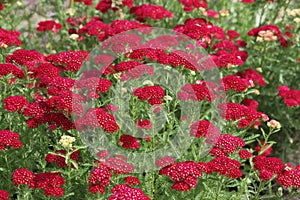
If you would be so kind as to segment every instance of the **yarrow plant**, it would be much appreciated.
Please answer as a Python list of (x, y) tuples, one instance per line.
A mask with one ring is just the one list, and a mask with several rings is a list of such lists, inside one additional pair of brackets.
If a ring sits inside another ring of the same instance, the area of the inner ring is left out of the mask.
[(0, 3), (0, 172), (0, 200), (19, 199), (105, 199), (113, 200), (198, 199), (300, 199), (299, 124), (300, 92), (300, 56), (299, 51), (300, 3), (295, 0), (225, 0), (221, 1), (205, 0), (175, 0), (171, 1), (155, 0), (80, 0), (56, 1), (51, 4), (47, 1), (21, 1), (13, 0)]

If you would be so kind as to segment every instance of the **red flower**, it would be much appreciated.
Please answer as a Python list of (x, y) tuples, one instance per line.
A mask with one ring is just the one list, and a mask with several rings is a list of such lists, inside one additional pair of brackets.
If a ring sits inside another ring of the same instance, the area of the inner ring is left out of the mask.
[(239, 153), (239, 157), (242, 159), (247, 159), (252, 157), (252, 153), (246, 150), (240, 150)]
[(40, 173), (34, 176), (33, 180), (35, 183), (35, 187), (38, 188), (44, 189), (44, 194), (47, 196), (61, 197), (64, 193), (64, 190), (60, 187), (63, 186), (65, 184), (65, 180), (64, 179), (61, 175), (60, 172), (46, 172), (44, 173)]
[(37, 64), (45, 62), (44, 61), (44, 55), (43, 55), (35, 50), (31, 50), (19, 49), (15, 51), (14, 52), (13, 54), (6, 57), (6, 62), (9, 63), (17, 64), (21, 66), (27, 66), (29, 71), (33, 71)]
[[(10, 46), (21, 46), (22, 44), (22, 43), (19, 38), (20, 34), (21, 36), (20, 32), (16, 31), (8, 30), (0, 28), (0, 48), (6, 48)], [(2, 5), (1, 3), (0, 5)]]
[(254, 168), (259, 171), (266, 170), (273, 173), (274, 174), (279, 174), (283, 171), (285, 167), (281, 160), (278, 158), (272, 157), (260, 156), (262, 155), (254, 157), (253, 161), (254, 163)]
[(113, 193), (108, 199), (109, 200), (120, 200), (118, 199), (127, 200), (139, 199), (142, 200), (150, 200), (150, 198), (146, 196), (145, 195), (141, 189), (137, 188), (132, 188), (124, 184), (120, 184), (115, 186), (111, 189), (112, 194)]
[(133, 176), (129, 176), (124, 179), (126, 183), (126, 184), (131, 185), (139, 185), (140, 183), (139, 179)]
[(56, 34), (57, 33), (59, 32), (62, 27), (63, 26), (59, 23), (57, 23), (53, 20), (45, 20), (47, 21), (42, 21), (38, 23), (37, 31), (44, 32), (49, 30), (50, 31), (51, 31)]
[(102, 159), (104, 159), (109, 156), (109, 152), (106, 150), (102, 150), (100, 151), (95, 155), (99, 158)]
[(219, 81), (221, 86), (223, 86), (225, 91), (232, 90), (236, 91), (237, 92), (242, 92), (246, 91), (249, 86), (250, 88), (250, 83), (246, 80), (233, 75), (229, 75), (224, 77)]
[(265, 181), (265, 182), (269, 180), (273, 177), (273, 173), (269, 171), (262, 169), (264, 170), (259, 171), (259, 178), (264, 181)]
[(151, 121), (146, 119), (147, 120), (143, 120), (139, 118), (138, 121), (138, 127), (142, 129), (150, 129), (152, 126)]
[(152, 27), (149, 25), (140, 23), (135, 21), (123, 20), (116, 20), (112, 22), (110, 26), (111, 26), (113, 34), (114, 35), (128, 30), (142, 28)]
[(196, 189), (197, 183), (197, 178), (199, 178), (202, 176), (202, 172), (198, 166), (198, 164), (193, 161), (184, 161), (186, 162), (181, 162), (174, 164), (172, 164), (162, 168), (159, 172), (160, 175), (165, 175), (171, 178), (175, 183), (172, 187), (174, 189), (184, 191), (189, 191), (191, 187)]
[[(48, 163), (52, 163), (53, 162), (57, 164), (60, 168), (63, 168), (67, 166), (66, 159), (64, 157), (57, 155), (53, 154), (49, 153), (51, 154), (47, 154), (47, 157), (46, 155), (45, 159)], [(70, 159), (78, 163), (78, 157), (80, 156), (80, 152), (78, 151), (73, 152), (70, 156)], [(67, 152), (64, 150), (56, 150), (55, 153), (59, 154), (66, 155)], [(72, 163), (72, 168), (74, 168), (73, 164)]]
[(221, 134), (220, 130), (207, 120), (200, 120), (190, 125), (191, 130), (190, 131), (190, 135), (192, 135), (198, 138), (202, 137), (202, 136), (206, 138), (206, 143), (213, 143), (217, 142), (218, 139)]
[(223, 103), (217, 106), (222, 111), (220, 115), (228, 121), (232, 120), (234, 121), (239, 120), (239, 122), (238, 126), (241, 128), (249, 127), (253, 126), (257, 125), (256, 126), (260, 124), (260, 120), (263, 119), (264, 115), (265, 114), (261, 113), (250, 107), (249, 107), (235, 103), (229, 102), (231, 103)]
[(20, 113), (22, 108), (23, 108), (28, 105), (28, 103), (27, 99), (24, 98), (24, 96), (11, 96), (4, 99), (4, 109), (10, 112), (16, 112), (16, 111)]
[(123, 159), (115, 156), (115, 158), (109, 158), (104, 162), (102, 163), (104, 164), (116, 174), (128, 174), (133, 172), (134, 171), (134, 167), (133, 165), (126, 162), (126, 159)]
[(201, 8), (199, 7), (206, 8), (207, 8), (207, 0), (180, 0), (178, 1), (184, 5), (184, 11), (189, 12), (193, 11), (196, 8)]
[(165, 156), (161, 158), (156, 160), (156, 165), (159, 167), (164, 167), (174, 163), (175, 161), (175, 159), (169, 156)]
[(91, 172), (89, 181), (90, 185), (89, 191), (92, 193), (100, 192), (102, 195), (104, 192), (105, 187), (109, 185), (112, 175), (109, 169), (106, 165), (102, 164), (101, 164)]
[(172, 189), (180, 191), (190, 191), (191, 188), (188, 183), (187, 183), (183, 181), (177, 181), (179, 182), (175, 182), (172, 186)]
[[(119, 9), (115, 7), (112, 7), (112, 0), (102, 0), (95, 6), (96, 10), (98, 10), (103, 13), (105, 13), (110, 9), (114, 10), (112, 11), (116, 11)], [(133, 0), (122, 0), (121, 5), (117, 5), (120, 6), (126, 6), (130, 8), (133, 6)]]
[(21, 168), (14, 170), (13, 179), (14, 185), (17, 187), (22, 184), (28, 185), (28, 187), (34, 188), (35, 186), (33, 179), (35, 175), (34, 174), (34, 173), (27, 169)]
[(234, 160), (224, 156), (219, 156), (207, 163), (210, 168), (211, 171), (214, 172), (218, 172), (221, 176), (225, 176), (233, 179), (242, 177), (242, 173), (239, 169), (241, 165), (237, 160)]
[(24, 74), (23, 71), (16, 66), (12, 64), (8, 63), (4, 63), (6, 64), (0, 64), (0, 77), (5, 76), (9, 75), (7, 74), (12, 74), (16, 77), (21, 79), (24, 78)]
[(241, 102), (246, 106), (254, 109), (257, 109), (259, 104), (258, 103), (256, 100), (249, 99), (245, 99)]
[[(213, 155), (217, 156), (221, 155), (225, 155), (234, 153), (237, 149), (238, 148), (240, 148), (246, 145), (243, 139), (239, 138), (239, 137), (228, 134), (224, 134), (219, 137), (217, 143), (214, 145), (213, 152), (209, 152)], [(220, 149), (218, 152), (215, 148)], [(218, 154), (214, 155), (216, 154), (215, 153), (219, 153)]]
[(146, 100), (156, 98), (164, 98), (164, 89), (162, 87), (158, 86), (146, 86), (143, 88), (138, 88), (134, 90), (134, 94), (136, 97), (137, 95), (140, 100)]
[(254, 0), (239, 0), (244, 3), (249, 3), (253, 4), (254, 2)]
[(123, 135), (122, 135), (119, 140), (118, 142), (123, 148), (132, 149), (139, 149), (140, 147), (140, 145), (137, 139), (134, 137), (130, 135), (125, 135), (127, 134)]
[[(7, 200), (11, 197), (10, 196), (8, 192), (4, 190), (0, 190), (0, 200)], [(0, 5), (1, 7), (1, 3)]]
[(240, 35), (238, 32), (237, 32), (233, 30), (228, 30), (226, 33), (231, 41), (232, 40), (233, 40), (241, 36)]
[(75, 121), (75, 125), (78, 130), (86, 130), (84, 129), (89, 128), (93, 129), (97, 127), (100, 127), (104, 129), (104, 131), (111, 133), (116, 132), (119, 128), (118, 124), (116, 122), (115, 117), (111, 114), (107, 113), (104, 108), (90, 108), (83, 117), (78, 119)]
[(89, 36), (96, 36), (98, 39), (98, 41), (102, 41), (106, 39), (108, 36), (109, 31), (110, 33), (110, 26), (104, 23), (97, 18), (93, 18), (90, 22), (86, 23), (85, 26), (84, 26), (78, 30), (78, 34), (82, 35), (82, 34), (86, 33)]
[(171, 18), (173, 17), (173, 13), (167, 10), (160, 6), (156, 5), (146, 4), (142, 4), (144, 5), (132, 7), (130, 10), (130, 13), (133, 13), (137, 16), (137, 20), (143, 22), (148, 18), (150, 18), (156, 20), (160, 20), (164, 18)]
[(296, 168), (295, 169), (291, 169), (285, 170), (280, 174), (277, 176), (276, 181), (280, 184), (284, 186), (286, 188), (293, 186), (296, 188), (300, 188), (300, 170)]
[(136, 67), (136, 66), (143, 65), (142, 63), (134, 61), (125, 61), (127, 62), (122, 62), (115, 66), (114, 69), (117, 71), (115, 72), (120, 72), (127, 71)]
[(260, 86), (264, 86), (265, 85), (265, 81), (263, 80), (263, 76), (255, 71), (254, 69), (248, 68), (243, 72), (239, 72), (235, 75), (237, 75), (241, 77), (250, 81), (252, 81)]
[(279, 95), (284, 98), (284, 103), (289, 107), (296, 106), (300, 105), (300, 90), (292, 89), (286, 86), (280, 86), (278, 87), (279, 93)]
[(180, 92), (178, 94), (178, 98), (184, 101), (189, 100), (195, 101), (199, 101), (206, 100), (206, 101), (211, 102), (217, 97), (215, 93), (216, 93), (216, 88), (217, 88), (215, 84), (211, 82), (204, 82), (204, 81), (199, 84), (187, 84), (182, 87)]
[(0, 130), (0, 150), (5, 150), (6, 147), (16, 148), (20, 148), (23, 145), (21, 141), (19, 141), (19, 139), (20, 135), (18, 133), (12, 132), (8, 130)]
[(207, 10), (206, 15), (207, 13), (207, 17), (209, 17), (217, 19), (219, 18), (219, 13), (213, 10)]

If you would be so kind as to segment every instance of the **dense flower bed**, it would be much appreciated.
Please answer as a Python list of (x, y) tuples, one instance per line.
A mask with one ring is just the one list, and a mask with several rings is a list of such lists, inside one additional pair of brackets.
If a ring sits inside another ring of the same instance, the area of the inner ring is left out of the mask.
[[(126, 199), (130, 200), (139, 199), (278, 199), (300, 197), (299, 124), (300, 87), (299, 83), (300, 55), (299, 46), (300, 10), (298, 1), (260, 0), (221, 1), (205, 0), (144, 1), (122, 0), (69, 0), (66, 6), (65, 1), (56, 1), (52, 7), (45, 1), (34, 3), (16, 1), (0, 4), (0, 97), (1, 101), (0, 130), (0, 181), (0, 200), (15, 199), (107, 199), (111, 200)], [(34, 22), (33, 13), (40, 14)], [(48, 9), (52, 16), (44, 15)]]

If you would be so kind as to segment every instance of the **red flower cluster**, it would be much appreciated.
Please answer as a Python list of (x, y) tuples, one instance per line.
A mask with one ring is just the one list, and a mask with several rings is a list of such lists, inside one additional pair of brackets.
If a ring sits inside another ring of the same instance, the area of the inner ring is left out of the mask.
[[(216, 66), (223, 68), (229, 68), (242, 65), (246, 60), (248, 56), (247, 52), (239, 50), (240, 47), (245, 46), (244, 42), (240, 40), (232, 41), (237, 38), (238, 32), (232, 33), (232, 31), (228, 33), (230, 40), (226, 40), (226, 37), (223, 29), (217, 26), (215, 26), (211, 23), (202, 18), (198, 18), (194, 19), (191, 18), (186, 20), (184, 25), (178, 25), (173, 29), (177, 32), (182, 33), (190, 37), (195, 40), (197, 40), (197, 44), (205, 48), (210, 48), (213, 50), (217, 50), (215, 54), (210, 54), (211, 59), (213, 60)], [(206, 64), (205, 62), (201, 63), (204, 67), (209, 69), (215, 66), (213, 63)], [(209, 11), (214, 15), (217, 13)], [(212, 41), (216, 41), (213, 44)]]
[(277, 176), (276, 181), (280, 184), (284, 186), (285, 188), (292, 187), (292, 186), (296, 188), (300, 188), (300, 166), (298, 165), (299, 166), (295, 168), (292, 166), (286, 166), (286, 167), (282, 172), (282, 173)]
[(82, 118), (78, 118), (75, 122), (75, 127), (76, 125), (77, 130), (82, 131), (80, 130), (85, 130), (89, 128), (92, 129), (99, 127), (103, 128), (104, 130), (105, 131), (111, 133), (115, 132), (119, 130), (119, 127), (117, 123), (116, 122), (115, 117), (111, 114), (107, 113), (105, 109), (103, 108), (90, 108), (85, 114)]
[[(87, 23), (87, 18), (84, 16), (77, 18), (69, 18), (65, 21), (73, 27), (68, 30), (69, 34), (79, 34), (78, 41), (82, 41), (83, 40), (85, 36), (96, 36), (100, 42), (101, 41), (102, 41), (109, 37), (128, 30), (139, 28), (150, 27), (150, 25), (144, 24), (138, 23), (140, 22), (125, 20), (117, 20), (113, 21), (110, 25), (104, 23), (100, 20), (101, 19), (96, 17), (90, 18), (90, 19)], [(109, 6), (110, 8), (110, 3)]]
[(109, 152), (106, 150), (102, 150), (100, 151), (95, 155), (99, 158), (102, 159), (108, 158), (107, 157), (109, 156)]
[(112, 22), (110, 26), (111, 28), (111, 34), (114, 35), (128, 30), (135, 29), (151, 27), (150, 25), (140, 23), (135, 21), (123, 20), (116, 20)]
[(12, 74), (16, 77), (21, 79), (24, 78), (24, 75), (23, 71), (16, 66), (12, 64), (8, 63), (4, 63), (6, 64), (0, 64), (0, 79), (3, 76), (8, 76), (6, 75)]
[(76, 88), (83, 91), (81, 93), (85, 91), (83, 90), (87, 90), (87, 96), (90, 98), (99, 98), (99, 94), (97, 93), (103, 93), (108, 92), (111, 86), (112, 86), (112, 82), (108, 80), (103, 78), (91, 77), (89, 78), (85, 78), (81, 80), (79, 80), (76, 84)]
[(130, 135), (125, 134), (121, 136), (118, 142), (119, 146), (120, 144), (123, 148), (130, 149), (139, 149), (140, 147), (140, 145), (137, 139), (137, 138), (134, 137)]
[(108, 158), (103, 162), (102, 163), (104, 164), (116, 174), (129, 174), (133, 172), (134, 171), (134, 167), (133, 165), (126, 162), (126, 158), (122, 157), (118, 157), (116, 156), (113, 158)]
[[(59, 166), (61, 168), (67, 167), (66, 159), (63, 157), (67, 153), (66, 150), (57, 150), (55, 151), (56, 154), (51, 154), (50, 152), (45, 158), (45, 159), (48, 163), (52, 163), (53, 162)], [(70, 155), (70, 159), (78, 163), (78, 159), (80, 155), (80, 153), (79, 151), (75, 151)], [(74, 166), (72, 163), (72, 168), (74, 168)], [(60, 155), (56, 155), (57, 154), (58, 154), (60, 154)]]
[(244, 141), (240, 138), (229, 134), (224, 134), (219, 137), (217, 143), (213, 145), (215, 146), (210, 150), (210, 154), (211, 154), (215, 156), (227, 156), (227, 154), (231, 154), (235, 152), (238, 149), (236, 148), (241, 148), (246, 145)]
[(56, 34), (57, 33), (59, 32), (62, 27), (63, 26), (59, 23), (57, 23), (53, 20), (45, 20), (47, 21), (42, 21), (38, 23), (37, 31), (41, 32), (50, 31), (51, 31)]
[(279, 86), (278, 89), (280, 97), (282, 97), (284, 99), (284, 103), (289, 107), (297, 106), (300, 105), (300, 90), (292, 89), (286, 86)]
[(11, 96), (4, 99), (4, 109), (10, 112), (18, 112), (20, 113), (22, 108), (23, 108), (28, 105), (28, 103), (27, 98), (26, 100), (24, 96)]
[(257, 109), (259, 104), (258, 103), (256, 100), (248, 99), (247, 98), (242, 101), (243, 105), (244, 105), (251, 108), (256, 109)]
[(265, 82), (262, 75), (258, 73), (253, 69), (249, 68), (248, 68), (243, 72), (238, 72), (236, 75), (249, 81), (249, 82), (252, 81), (254, 83), (259, 85), (260, 86), (265, 86), (266, 83)]
[(79, 70), (83, 63), (85, 61), (88, 59), (89, 53), (85, 51), (77, 51), (69, 50), (71, 51), (61, 52), (57, 54), (51, 54), (46, 57), (45, 60), (52, 64), (61, 69), (64, 69), (69, 71), (76, 72)]
[(20, 148), (23, 145), (21, 141), (19, 140), (20, 136), (18, 133), (12, 132), (8, 130), (0, 130), (0, 150), (5, 150), (6, 147), (16, 148)]
[(143, 129), (151, 129), (152, 125), (151, 121), (146, 119), (144, 120), (139, 118), (138, 121), (138, 128)]
[[(4, 190), (0, 190), (0, 200), (7, 200), (11, 197), (10, 196), (8, 192)], [(0, 5), (0, 11), (1, 9), (1, 3)]]
[(109, 25), (106, 24), (101, 21), (97, 18), (92, 18), (92, 20), (90, 22), (86, 23), (83, 27), (79, 29), (77, 33), (80, 35), (84, 34), (85, 33), (89, 36), (95, 36), (97, 37), (99, 41), (101, 41), (105, 40), (108, 36), (108, 32), (110, 29)]
[(242, 92), (246, 91), (248, 87), (251, 87), (251, 83), (247, 80), (234, 75), (229, 75), (224, 77), (223, 77), (219, 82), (222, 87), (224, 87), (224, 91), (233, 90), (237, 92)]
[(129, 176), (124, 179), (126, 183), (126, 184), (131, 185), (139, 185), (140, 184), (140, 180), (137, 178), (133, 176)]
[(248, 30), (248, 35), (256, 37), (256, 41), (262, 42), (263, 41), (273, 41), (280, 40), (280, 42), (281, 46), (286, 47), (288, 47), (288, 42), (282, 35), (278, 26), (274, 25), (265, 25), (263, 26), (258, 28), (254, 28), (249, 31)]
[(210, 143), (211, 144), (217, 142), (221, 134), (220, 130), (216, 127), (210, 122), (206, 120), (200, 120), (190, 125), (190, 134), (195, 137), (197, 138), (204, 137), (206, 138), (206, 143)]
[(142, 88), (136, 88), (133, 92), (134, 95), (138, 97), (138, 99), (143, 100), (148, 100), (148, 103), (151, 105), (160, 104), (164, 103), (163, 102), (162, 98), (163, 99), (165, 95), (164, 93), (164, 89), (162, 87), (158, 86), (146, 86)]
[(46, 103), (48, 102), (42, 101), (37, 101), (27, 105), (23, 111), (23, 115), (27, 117), (30, 117), (26, 122), (29, 128), (36, 128), (40, 124), (47, 124), (47, 122), (50, 126), (52, 130), (58, 127), (62, 127), (65, 130), (69, 130), (73, 128), (74, 126), (70, 119), (65, 116), (62, 112), (54, 112), (52, 111), (57, 109), (54, 109)]
[(141, 61), (147, 59), (151, 61), (156, 61), (159, 63), (164, 64), (168, 64), (169, 62), (169, 54), (166, 54), (168, 53), (164, 51), (164, 47), (163, 49), (159, 48), (160, 49), (148, 48), (142, 48), (140, 49), (135, 49), (129, 54), (128, 55), (129, 58), (134, 59)]
[(143, 65), (142, 63), (134, 61), (127, 61), (125, 62), (121, 62), (116, 65), (113, 69), (117, 72), (118, 72), (129, 71), (127, 70), (133, 69), (138, 66)]
[(14, 184), (16, 187), (21, 184), (24, 184), (31, 188), (37, 188), (44, 189), (44, 194), (47, 196), (61, 197), (64, 194), (64, 190), (60, 187), (65, 184), (65, 180), (61, 176), (59, 172), (48, 172), (36, 174), (27, 169), (19, 168), (21, 169), (16, 169), (13, 175), (13, 180)]
[(8, 30), (1, 28), (0, 29), (0, 48), (6, 48), (10, 46), (21, 46), (22, 44), (22, 43), (19, 38), (20, 34), (20, 32), (16, 31)]
[(132, 188), (127, 185), (123, 184), (119, 184), (119, 185), (114, 186), (111, 191), (113, 194), (107, 199), (110, 200), (121, 200), (119, 199), (126, 200), (150, 200), (150, 198), (146, 196), (145, 195), (141, 189), (137, 188)]
[(203, 82), (199, 84), (187, 84), (182, 87), (180, 92), (178, 94), (178, 98), (185, 101), (187, 100), (198, 101), (207, 100), (205, 101), (211, 102), (215, 99), (217, 98), (216, 93), (217, 87), (214, 83), (210, 82)]
[(89, 183), (91, 184), (89, 188), (89, 192), (93, 193), (93, 194), (98, 192), (102, 194), (104, 193), (105, 189), (105, 187), (109, 185), (112, 174), (107, 166), (103, 164), (100, 164), (97, 168), (93, 169), (93, 170), (90, 175)]
[(232, 120), (235, 121), (239, 120), (238, 125), (241, 128), (250, 127), (254, 126), (255, 127), (260, 125), (260, 120), (263, 119), (264, 115), (263, 113), (259, 112), (252, 108), (240, 104), (234, 103), (230, 102), (232, 103), (223, 103), (217, 106), (222, 111), (221, 116), (228, 121)]
[(201, 1), (197, 0), (179, 0), (180, 3), (183, 4), (184, 8), (184, 11), (189, 12), (193, 11), (194, 9), (202, 7), (203, 8), (207, 8), (207, 0), (199, 0)]
[(279, 174), (283, 171), (285, 167), (281, 160), (279, 158), (262, 156), (257, 156), (253, 158), (254, 168), (259, 171), (260, 175), (259, 175), (261, 180), (262, 179), (263, 181), (267, 181), (272, 178), (274, 174)]
[(132, 7), (130, 10), (130, 13), (133, 13), (138, 17), (136, 18), (138, 21), (145, 22), (147, 18), (153, 19), (156, 20), (160, 20), (164, 18), (171, 18), (173, 17), (173, 13), (160, 6), (156, 5), (146, 4), (142, 4), (144, 5)]
[(247, 159), (252, 157), (252, 153), (246, 150), (243, 150), (243, 149), (239, 151), (239, 157), (242, 159)]
[(13, 175), (13, 181), (15, 186), (18, 187), (20, 185), (28, 185), (28, 187), (33, 188), (35, 187), (35, 185), (33, 181), (35, 174), (29, 170), (24, 168), (18, 168), (20, 169), (16, 169)]
[(28, 71), (32, 71), (36, 66), (37, 64), (45, 62), (44, 61), (44, 55), (35, 50), (31, 50), (19, 49), (15, 51), (14, 52), (12, 55), (8, 55), (6, 58), (6, 62), (9, 63), (16, 64), (22, 66), (26, 66), (28, 69)]
[(196, 188), (197, 184), (197, 178), (200, 178), (202, 175), (202, 173), (196, 162), (190, 161), (184, 161), (186, 162), (181, 162), (174, 164), (169, 165), (161, 169), (159, 172), (160, 175), (165, 175), (169, 177), (175, 182), (173, 186), (172, 185), (172, 189), (182, 191), (188, 191), (192, 188)]
[(148, 74), (153, 76), (154, 74), (154, 69), (152, 67), (145, 65), (141, 65), (137, 66), (132, 69), (130, 69), (126, 72), (121, 75), (121, 81), (125, 81), (129, 79), (130, 77), (130, 79), (134, 79), (141, 78), (143, 74)]
[[(116, 11), (119, 9), (116, 7), (112, 7), (112, 0), (102, 0), (96, 5), (95, 9), (101, 11), (99, 12), (105, 13), (110, 9), (114, 10), (112, 11)], [(133, 5), (133, 0), (123, 0), (120, 2), (122, 3), (116, 6), (120, 7), (125, 6), (131, 8)]]
[(207, 168), (209, 171), (209, 173), (216, 172), (218, 172), (221, 176), (225, 176), (233, 179), (240, 178), (242, 177), (242, 173), (239, 168), (240, 168), (241, 165), (237, 160), (231, 159), (225, 156), (219, 156), (215, 158), (207, 163)]
[(167, 156), (165, 156), (161, 158), (156, 160), (156, 166), (160, 167), (164, 167), (172, 164), (176, 161), (175, 160), (173, 157)]

